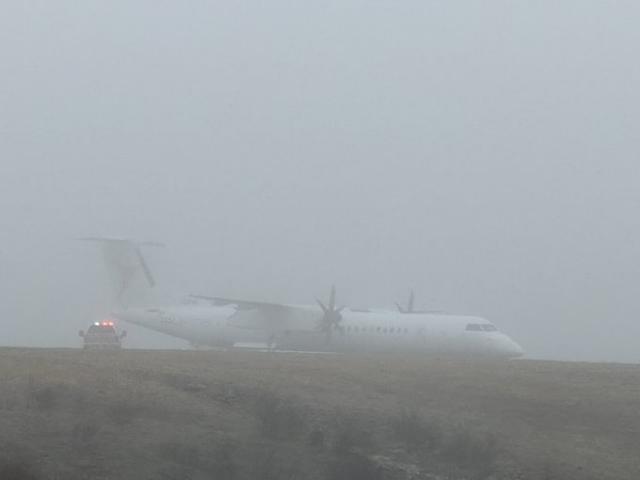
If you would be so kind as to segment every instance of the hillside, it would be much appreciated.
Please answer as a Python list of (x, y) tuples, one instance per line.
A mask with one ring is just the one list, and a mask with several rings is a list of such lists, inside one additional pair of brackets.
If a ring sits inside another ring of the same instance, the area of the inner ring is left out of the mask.
[(0, 479), (71, 479), (456, 479), (640, 479), (640, 367), (633, 365), (564, 363), (539, 361), (481, 362), (412, 357), (285, 354), (250, 352), (127, 351), (107, 355), (76, 350), (0, 349)]

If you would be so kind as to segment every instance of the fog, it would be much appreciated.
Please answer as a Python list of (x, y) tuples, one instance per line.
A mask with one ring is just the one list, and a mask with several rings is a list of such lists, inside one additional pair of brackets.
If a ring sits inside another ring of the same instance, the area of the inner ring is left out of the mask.
[[(89, 235), (123, 236), (164, 242), (167, 248), (147, 251), (162, 292), (214, 294), (308, 304), (336, 283), (340, 300), (355, 306), (391, 306), (414, 288), (421, 307), (486, 316), (521, 344), (533, 358), (638, 362), (640, 225), (637, 219), (640, 203), (637, 127), (640, 118), (637, 20), (640, 8), (635, 2), (431, 2), (331, 1), (318, 3), (279, 1), (271, 2), (4, 2), (0, 21), (0, 339), (6, 345), (78, 346), (77, 330), (109, 310), (105, 273), (98, 250), (75, 239)], [(128, 344), (143, 347), (184, 345), (159, 334), (131, 329)]]

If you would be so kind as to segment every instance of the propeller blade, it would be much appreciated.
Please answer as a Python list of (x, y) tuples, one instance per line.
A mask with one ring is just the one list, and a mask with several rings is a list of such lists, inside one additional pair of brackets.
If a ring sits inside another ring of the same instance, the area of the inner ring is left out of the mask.
[(335, 285), (332, 285), (331, 290), (329, 304), (329, 309), (333, 311), (335, 308), (335, 304), (336, 290)]
[(407, 308), (408, 313), (413, 313), (414, 311), (414, 291), (412, 290), (410, 290), (410, 294), (408, 304), (408, 310)]
[(331, 342), (333, 330), (337, 330), (342, 334), (344, 334), (344, 329), (340, 324), (342, 317), (341, 311), (346, 307), (344, 306), (336, 307), (336, 289), (334, 284), (331, 289), (328, 306), (323, 303), (323, 302), (316, 298), (316, 302), (321, 308), (323, 313), (322, 317), (318, 319), (317, 326), (317, 330), (325, 334), (325, 341), (327, 344)]
[(331, 343), (332, 336), (331, 331), (332, 330), (327, 330), (325, 333), (325, 344), (327, 344)]
[(316, 321), (316, 329), (321, 332), (324, 332), (325, 330), (325, 326), (324, 317), (320, 318)]
[(325, 313), (325, 316), (328, 311), (327, 307), (318, 299), (316, 299), (316, 301), (323, 311), (324, 315)]

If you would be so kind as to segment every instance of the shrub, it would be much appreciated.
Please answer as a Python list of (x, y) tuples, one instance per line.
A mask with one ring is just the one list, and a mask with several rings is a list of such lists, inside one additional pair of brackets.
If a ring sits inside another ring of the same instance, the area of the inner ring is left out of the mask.
[(351, 452), (336, 457), (329, 465), (326, 477), (327, 480), (375, 480), (382, 479), (382, 473), (380, 468), (373, 461), (363, 454)]
[(75, 414), (83, 414), (88, 412), (91, 407), (91, 403), (86, 392), (82, 390), (74, 391), (74, 394), (71, 400), (71, 406)]
[[(175, 464), (174, 468), (163, 473), (166, 477), (171, 472), (177, 472), (186, 475), (188, 472), (191, 476), (199, 471), (206, 473), (208, 477), (218, 480), (231, 480), (235, 478), (236, 474), (236, 465), (233, 458), (233, 448), (228, 442), (218, 446), (208, 455), (201, 449), (196, 446), (174, 441), (170, 441), (158, 445), (158, 453), (162, 458)], [(175, 468), (181, 465), (181, 469)]]
[(295, 478), (290, 465), (290, 458), (287, 458), (287, 463), (282, 459), (273, 448), (268, 448), (258, 452), (252, 457), (251, 472), (251, 478), (263, 480), (279, 480), (291, 478)]
[(135, 418), (139, 417), (144, 409), (142, 406), (129, 401), (117, 401), (107, 407), (106, 412), (108, 418), (114, 423), (118, 425), (123, 425), (131, 423)]
[(99, 432), (99, 428), (97, 424), (93, 423), (84, 422), (80, 422), (75, 425), (72, 430), (71, 435), (72, 444), (77, 448), (84, 448), (88, 446), (95, 438)]
[(232, 480), (236, 477), (237, 471), (237, 467), (233, 457), (234, 448), (232, 444), (228, 443), (223, 443), (214, 450), (208, 466), (206, 469), (216, 480)]
[(563, 476), (558, 471), (557, 466), (553, 464), (549, 459), (545, 459), (539, 468), (540, 472), (539, 473), (539, 478), (542, 480), (555, 480), (560, 478)]
[(34, 473), (32, 471), (27, 464), (19, 462), (9, 462), (0, 464), (0, 479), (5, 480), (38, 480), (39, 477)]
[(262, 434), (268, 437), (276, 439), (282, 439), (289, 438), (298, 434), (304, 426), (304, 419), (301, 409), (290, 400), (281, 398), (270, 392), (263, 392), (255, 398), (255, 414), (259, 421)]
[(373, 446), (373, 437), (371, 433), (365, 426), (361, 418), (355, 414), (338, 413), (335, 418), (336, 422), (335, 434), (333, 445), (333, 452), (339, 454), (348, 454), (359, 448), (367, 448)]
[(192, 480), (194, 477), (194, 473), (192, 468), (188, 466), (181, 465), (176, 464), (172, 464), (163, 467), (157, 474), (160, 480)]
[(311, 431), (308, 437), (308, 443), (311, 447), (320, 449), (324, 447), (325, 438), (324, 431), (319, 429), (314, 429), (316, 430)]
[(458, 467), (474, 473), (477, 478), (485, 478), (495, 471), (495, 463), (497, 459), (499, 451), (496, 439), (493, 435), (486, 434), (482, 435), (473, 434), (468, 430), (460, 427), (445, 443), (442, 450), (442, 454), (444, 458), (453, 464)]
[(435, 450), (441, 444), (443, 435), (441, 427), (436, 423), (431, 421), (427, 421), (416, 412), (403, 411), (400, 415), (392, 419), (391, 426), (396, 438), (406, 444), (410, 449), (415, 450), (421, 448), (426, 448), (430, 450)]
[(164, 383), (178, 390), (190, 393), (196, 393), (205, 390), (207, 386), (202, 383), (197, 381), (197, 379), (187, 374), (174, 373), (172, 374), (166, 374), (162, 376)]
[(200, 455), (198, 450), (195, 446), (187, 445), (177, 442), (172, 441), (161, 444), (158, 449), (160, 456), (164, 459), (179, 465), (196, 466), (200, 461)]
[(30, 395), (35, 405), (38, 410), (48, 411), (53, 409), (57, 404), (57, 395), (54, 389), (50, 386), (42, 387), (30, 390)]

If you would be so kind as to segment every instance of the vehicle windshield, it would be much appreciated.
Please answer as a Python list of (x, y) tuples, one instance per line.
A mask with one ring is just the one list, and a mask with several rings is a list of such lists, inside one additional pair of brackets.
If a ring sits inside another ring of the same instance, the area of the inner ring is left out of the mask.
[(116, 334), (115, 328), (112, 326), (93, 325), (91, 326), (90, 326), (87, 333), (92, 334)]

